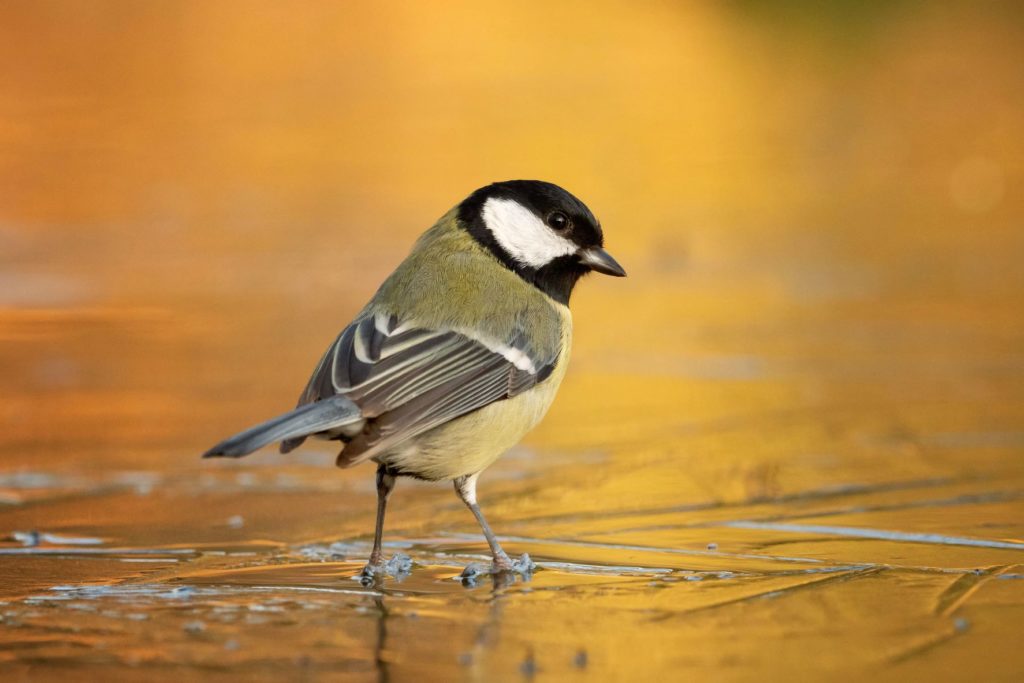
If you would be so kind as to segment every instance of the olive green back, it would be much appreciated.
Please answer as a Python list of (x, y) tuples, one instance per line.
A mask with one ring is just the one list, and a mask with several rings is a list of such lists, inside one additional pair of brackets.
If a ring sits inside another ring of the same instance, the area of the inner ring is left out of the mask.
[(553, 358), (558, 355), (561, 341), (561, 319), (554, 301), (503, 265), (458, 224), (454, 208), (421, 236), (410, 254), (384, 283), (361, 315), (379, 313), (396, 314), (402, 322), (414, 321), (417, 325), (433, 329), (471, 330), (501, 341), (511, 340), (518, 330), (526, 336), (530, 346), (540, 358)]

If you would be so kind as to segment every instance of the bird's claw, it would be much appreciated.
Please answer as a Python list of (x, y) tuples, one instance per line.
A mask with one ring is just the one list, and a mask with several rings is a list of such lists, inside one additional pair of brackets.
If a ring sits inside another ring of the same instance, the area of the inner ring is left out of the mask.
[(525, 581), (530, 581), (533, 572), (537, 566), (525, 552), (518, 560), (513, 561), (506, 556), (498, 557), (489, 566), (481, 563), (472, 563), (464, 569), (459, 578), (466, 585), (474, 585), (478, 579), (484, 576), (492, 576), (498, 578), (509, 578), (514, 580), (517, 575)]
[(398, 581), (402, 581), (410, 574), (412, 567), (412, 562), (410, 557), (401, 553), (397, 553), (386, 562), (369, 563), (354, 577), (364, 586), (371, 586), (387, 577), (393, 578)]

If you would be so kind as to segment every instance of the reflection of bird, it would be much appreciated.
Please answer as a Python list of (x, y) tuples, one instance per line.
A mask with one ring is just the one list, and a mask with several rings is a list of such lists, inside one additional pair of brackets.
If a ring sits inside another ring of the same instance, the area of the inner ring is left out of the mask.
[(620, 277), (626, 273), (603, 248), (603, 235), (597, 220), (581, 201), (554, 184), (523, 180), (496, 183), (474, 192), (432, 227), (323, 356), (294, 410), (232, 437), (211, 448), (203, 457), (240, 457), (277, 440), (286, 453), (311, 436), (344, 442), (336, 463), (344, 468), (370, 459), (377, 463), (378, 509), (374, 545), (365, 577), (384, 570), (381, 541), (386, 502), (397, 476), (454, 481), (457, 493), (479, 521), (493, 554), (495, 572), (514, 569), (477, 506), (476, 485), (479, 474), (537, 424), (550, 405), (565, 372), (571, 340), (570, 294), (579, 278), (591, 270)]

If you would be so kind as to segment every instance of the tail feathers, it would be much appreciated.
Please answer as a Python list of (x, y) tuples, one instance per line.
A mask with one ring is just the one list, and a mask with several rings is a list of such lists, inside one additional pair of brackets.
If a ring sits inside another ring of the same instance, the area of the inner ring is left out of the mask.
[(281, 441), (279, 449), (280, 453), (286, 454), (298, 447), (306, 440), (307, 436), (305, 435), (287, 439)]
[(270, 443), (278, 441), (301, 442), (306, 436), (333, 429), (357, 422), (362, 419), (361, 411), (357, 405), (346, 397), (339, 395), (304, 405), (233, 436), (216, 445), (203, 454), (202, 458), (219, 457), (242, 457)]

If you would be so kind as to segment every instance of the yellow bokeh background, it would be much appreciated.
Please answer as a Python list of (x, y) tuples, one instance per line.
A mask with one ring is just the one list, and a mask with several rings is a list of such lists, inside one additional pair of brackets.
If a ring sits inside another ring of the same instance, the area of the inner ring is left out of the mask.
[[(1020, 573), (1024, 380), (1024, 12), (1015, 3), (730, 1), (720, 2), (144, 2), (18, 1), (0, 4), (0, 504), (0, 534), (31, 527), (114, 539), (126, 545), (291, 542), (366, 536), (373, 509), (369, 470), (330, 472), (331, 450), (200, 465), (196, 454), (229, 433), (290, 407), (321, 352), (430, 224), (479, 185), (531, 177), (559, 183), (583, 199), (603, 222), (608, 250), (630, 271), (626, 281), (588, 277), (574, 294), (575, 350), (565, 386), (545, 423), (483, 479), (483, 501), (495, 527), (543, 558), (546, 539), (561, 539), (548, 560), (614, 566), (648, 563), (672, 571), (761, 571), (785, 553), (872, 576), (807, 596), (791, 614), (773, 606), (690, 622), (689, 611), (748, 599), (764, 576), (701, 593), (631, 584), (628, 590), (580, 594), (600, 608), (551, 599), (538, 620), (526, 597), (484, 621), (522, 626), (515, 648), (569, 643), (562, 620), (587, 622), (594, 670), (622, 679), (691, 667), (694, 674), (791, 678), (798, 672), (931, 678), (984, 656), (995, 681), (1021, 671), (1010, 627), (1024, 605), (1008, 580), (978, 590), (985, 577)], [(448, 492), (411, 484), (388, 515), (392, 535), (432, 550), (458, 545), (438, 530), (476, 531)], [(728, 524), (802, 517), (822, 523), (991, 540), (992, 547), (798, 536)], [(116, 492), (127, 471), (167, 483), (188, 476), (203, 484), (173, 505)], [(270, 473), (312, 487), (301, 501), (268, 487), (212, 493), (205, 480), (270, 481)], [(15, 587), (86, 580), (82, 569), (6, 569), (0, 576)], [(458, 664), (458, 635), (418, 671), (392, 644), (391, 664), (445, 680)], [(480, 680), (515, 677), (521, 651), (497, 647)], [(458, 630), (474, 599), (442, 594), (432, 608)], [(671, 553), (703, 550), (712, 536), (736, 554), (696, 560)], [(247, 523), (241, 538), (206, 522), (244, 511)], [(49, 489), (90, 493), (85, 503), (52, 502)], [(944, 644), (961, 615), (979, 627)], [(568, 654), (548, 671), (580, 676)], [(793, 639), (779, 624), (813, 624)], [(363, 623), (337, 631), (357, 642)], [(643, 663), (633, 659), (644, 642), (654, 643)], [(619, 631), (620, 618), (636, 627), (631, 640)], [(953, 509), (924, 500), (969, 501)]]

